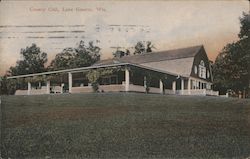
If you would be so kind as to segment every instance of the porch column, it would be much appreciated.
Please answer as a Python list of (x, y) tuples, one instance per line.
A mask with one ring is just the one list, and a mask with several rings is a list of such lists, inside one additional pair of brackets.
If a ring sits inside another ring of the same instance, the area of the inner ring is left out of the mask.
[(125, 91), (128, 92), (129, 90), (130, 77), (128, 68), (126, 66), (125, 71)]
[(64, 82), (63, 84), (62, 82), (61, 87), (61, 93), (63, 93)]
[(163, 87), (163, 83), (161, 79), (160, 79), (159, 83), (160, 93), (163, 94), (164, 92), (163, 88), (164, 89)]
[(172, 84), (172, 89), (174, 94), (176, 94), (176, 81), (173, 81)]
[(181, 94), (184, 94), (184, 79), (181, 79)]
[(28, 82), (28, 90), (27, 94), (30, 95), (31, 93), (31, 84), (32, 83)]
[(143, 79), (144, 88), (148, 87), (147, 86), (147, 80), (145, 75)]
[(68, 83), (69, 87), (69, 93), (72, 93), (72, 73), (70, 71), (68, 74), (68, 81), (69, 85)]
[(195, 86), (194, 88), (196, 91), (197, 87), (197, 80), (195, 80)]
[(51, 81), (47, 80), (46, 87), (46, 93), (49, 94), (50, 94), (50, 82)]
[(191, 94), (191, 79), (189, 77), (188, 82), (188, 94)]

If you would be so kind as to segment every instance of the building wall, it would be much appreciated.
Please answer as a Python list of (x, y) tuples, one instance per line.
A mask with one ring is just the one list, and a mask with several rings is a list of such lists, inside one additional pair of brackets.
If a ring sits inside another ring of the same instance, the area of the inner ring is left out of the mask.
[[(193, 64), (192, 67), (190, 76), (196, 78), (204, 80), (210, 82), (212, 82), (212, 72), (209, 60), (205, 51), (203, 47), (202, 48), (199, 52), (198, 52), (194, 58)], [(206, 79), (199, 77), (199, 67), (201, 60), (203, 60), (206, 68), (206, 75)], [(195, 65), (197, 68), (197, 73), (195, 73)], [(208, 75), (207, 72), (209, 72), (209, 78), (207, 75)]]

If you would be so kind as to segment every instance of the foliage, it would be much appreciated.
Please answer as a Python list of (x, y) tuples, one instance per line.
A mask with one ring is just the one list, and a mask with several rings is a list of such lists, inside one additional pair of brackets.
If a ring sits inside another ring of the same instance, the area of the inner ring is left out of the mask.
[(144, 45), (143, 42), (139, 41), (141, 42), (137, 42), (136, 46), (135, 44), (135, 49), (134, 54), (136, 55), (137, 54), (141, 54), (145, 53), (145, 49), (146, 50)]
[(98, 85), (98, 81), (100, 77), (101, 76), (99, 71), (97, 70), (91, 70), (89, 71), (88, 71), (87, 75), (86, 75), (89, 81), (90, 82), (94, 92), (97, 92), (99, 88)]
[(73, 68), (90, 66), (91, 65), (96, 62), (100, 60), (100, 50), (101, 50), (97, 45), (96, 47), (92, 41), (91, 40), (88, 44), (88, 46), (85, 45), (84, 41), (80, 41), (80, 42), (76, 48), (66, 48), (60, 53), (55, 56), (55, 59), (53, 59), (49, 67), (50, 70), (57, 70)]
[(7, 76), (3, 76), (2, 78), (1, 76), (0, 85), (0, 95), (5, 95), (3, 94), (8, 95), (13, 95), (15, 93), (17, 85), (17, 80), (13, 79), (8, 79), (7, 81)]
[(59, 70), (67, 68), (72, 68), (73, 66), (74, 57), (74, 53), (72, 48), (65, 48), (63, 51), (55, 56), (55, 59), (52, 60), (50, 65), (49, 68), (51, 70)]
[[(139, 43), (138, 41), (134, 47), (134, 51), (133, 54), (136, 55), (142, 54), (150, 52), (152, 52), (152, 49), (155, 48), (150, 41), (145, 42), (143, 41), (139, 41)], [(126, 56), (130, 56), (131, 54), (129, 50), (130, 49), (127, 49), (124, 51), (118, 49), (114, 52), (113, 53), (113, 57), (116, 58), (120, 58)]]
[(24, 48), (26, 49), (21, 49), (21, 53), (20, 51), (21, 56), (21, 60), (17, 61), (15, 67), (11, 66), (8, 72), (8, 73), (13, 76), (16, 75), (30, 74), (34, 73), (43, 72), (46, 70), (45, 65), (47, 61), (47, 55), (46, 53), (41, 51), (39, 47), (36, 46), (36, 44), (33, 44), (29, 47)]
[(2, 93), (3, 95), (5, 91), (4, 90), (5, 88), (3, 87), (5, 87), (4, 83), (3, 79), (4, 81), (4, 77), (0, 76), (0, 96)]
[(127, 49), (126, 48), (126, 52), (120, 50), (116, 50), (113, 54), (114, 57), (116, 58), (120, 58), (125, 56), (129, 56), (130, 55), (130, 51)]
[(146, 52), (152, 52), (152, 48), (155, 48), (149, 40), (147, 43)]
[[(54, 74), (44, 75), (29, 77), (24, 78), (24, 80), (26, 83), (29, 82), (33, 83), (42, 82), (49, 80), (58, 80), (58, 76), (61, 76), (61, 73), (56, 73)], [(21, 81), (21, 78), (20, 79)]]
[(139, 41), (135, 46), (135, 48), (134, 55), (138, 54), (149, 53), (147, 52), (152, 52), (152, 48), (155, 48), (150, 41), (147, 41), (146, 43), (146, 47), (144, 43), (145, 42)]
[(94, 92), (98, 92), (99, 88), (99, 84), (96, 82), (92, 82), (91, 85)]
[(244, 13), (242, 18), (240, 18), (241, 28), (239, 35), (240, 39), (236, 42), (231, 43), (226, 45), (221, 52), (217, 57), (213, 66), (214, 72), (214, 77), (215, 89), (224, 92), (229, 89), (231, 89), (237, 92), (242, 91), (249, 89), (250, 83), (250, 36), (249, 38), (250, 32), (250, 22), (249, 15)]
[(45, 80), (54, 81), (58, 81), (59, 80), (60, 82), (60, 78), (58, 77), (62, 77), (63, 73), (57, 73), (53, 74), (50, 74), (43, 77), (45, 82)]
[(146, 81), (145, 85), (146, 83), (146, 87), (145, 90), (146, 88), (146, 93), (149, 93), (152, 79), (152, 77), (151, 73), (147, 71), (145, 74), (145, 79), (144, 80)]
[[(100, 51), (101, 49), (97, 46), (94, 45), (93, 41), (91, 41), (90, 40), (89, 45), (86, 49), (86, 50), (91, 57), (92, 63), (96, 62), (100, 60)], [(80, 48), (79, 50), (81, 50)]]
[[(14, 66), (10, 67), (6, 76), (13, 76), (27, 74), (31, 74), (36, 73), (43, 72), (47, 70), (45, 66), (45, 65), (47, 61), (47, 55), (46, 53), (41, 51), (39, 47), (38, 48), (36, 44), (33, 44), (29, 47), (24, 48), (26, 49), (21, 49), (21, 53), (20, 51), (21, 56), (21, 60), (19, 60), (16, 62), (16, 66)], [(4, 77), (2, 81), (1, 87), (2, 87), (1, 93), (6, 94), (14, 94), (16, 89), (23, 86), (23, 79), (15, 80), (16, 79), (11, 79), (7, 80), (7, 77)], [(29, 78), (24, 81), (28, 82), (26, 81), (32, 81), (36, 80), (37, 77), (33, 77), (35, 78)]]
[(7, 94), (6, 80), (6, 76), (1, 77), (0, 75), (0, 95)]
[(111, 67), (107, 68), (101, 68), (89, 70), (86, 75), (87, 78), (91, 84), (92, 87), (94, 92), (98, 92), (99, 87), (98, 86), (100, 81), (99, 81), (101, 77), (109, 75), (111, 75), (116, 72), (122, 70), (124, 70), (120, 67)]

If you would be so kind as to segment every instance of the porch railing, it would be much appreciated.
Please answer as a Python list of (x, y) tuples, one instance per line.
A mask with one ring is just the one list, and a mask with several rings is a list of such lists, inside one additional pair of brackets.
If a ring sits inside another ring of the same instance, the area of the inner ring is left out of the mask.
[[(196, 89), (186, 90), (188, 89), (182, 90), (176, 90), (176, 94), (173, 90), (167, 89), (165, 89), (165, 94), (170, 94), (189, 95), (197, 95), (204, 96), (208, 95), (215, 96), (219, 96), (219, 92), (217, 91), (202, 89)], [(124, 92), (125, 90), (125, 84), (114, 84), (112, 85), (99, 85), (99, 90), (105, 92)], [(72, 87), (72, 93), (88, 93), (93, 92), (93, 90), (91, 86), (84, 86), (82, 87)], [(144, 86), (143, 86), (131, 84), (129, 86), (129, 91), (134, 92), (142, 92), (142, 93), (146, 92), (146, 90)], [(32, 88), (30, 91), (31, 96), (32, 95), (47, 94), (47, 90), (46, 87), (42, 87), (41, 89), (36, 89)], [(161, 93), (161, 92), (160, 88), (150, 87), (149, 89), (149, 93)], [(16, 95), (28, 95), (28, 90), (17, 90), (15, 94)], [(61, 91), (61, 87), (57, 86), (58, 87), (53, 87), (52, 90), (56, 92), (60, 92)]]
[[(31, 96), (32, 95), (36, 95), (47, 94), (47, 90), (46, 87), (41, 87), (41, 89), (35, 89), (33, 87), (30, 91)], [(28, 90), (16, 90), (15, 95), (28, 95)]]
[(136, 92), (145, 92), (146, 91), (144, 86), (137, 85), (131, 84), (129, 86), (129, 91)]
[(218, 93), (220, 92), (211, 90), (203, 89), (193, 89), (189, 90), (185, 89), (186, 90), (176, 90), (176, 94), (185, 95), (198, 95), (205, 96), (207, 95), (210, 96), (208, 95), (213, 96), (217, 96), (220, 94)]
[[(116, 84), (112, 85), (99, 85), (99, 91), (108, 92), (120, 92), (125, 90), (125, 86), (120, 84)], [(72, 87), (72, 93), (88, 93), (93, 92), (92, 86), (85, 86), (81, 87)]]

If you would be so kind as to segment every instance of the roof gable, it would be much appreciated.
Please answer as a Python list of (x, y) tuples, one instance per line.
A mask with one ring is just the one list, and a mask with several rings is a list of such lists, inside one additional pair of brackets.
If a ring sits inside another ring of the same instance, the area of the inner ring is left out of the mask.
[(139, 64), (151, 62), (156, 62), (170, 60), (186, 58), (193, 57), (198, 53), (203, 46), (201, 45), (197, 46), (195, 46), (184, 48), (177, 49), (164, 51), (155, 52), (147, 53), (139, 55), (125, 56), (121, 58), (117, 58), (102, 60), (98, 62), (95, 64), (94, 65), (114, 64), (115, 63), (130, 63)]
[(126, 56), (119, 59), (118, 60), (122, 62), (126, 62), (139, 64), (143, 63), (152, 62), (163, 61), (168, 60), (179, 59), (183, 58), (194, 57), (200, 50), (200, 49), (204, 47), (202, 45), (196, 46), (190, 47), (177, 49), (164, 51), (148, 53), (142, 54), (143, 55)]

